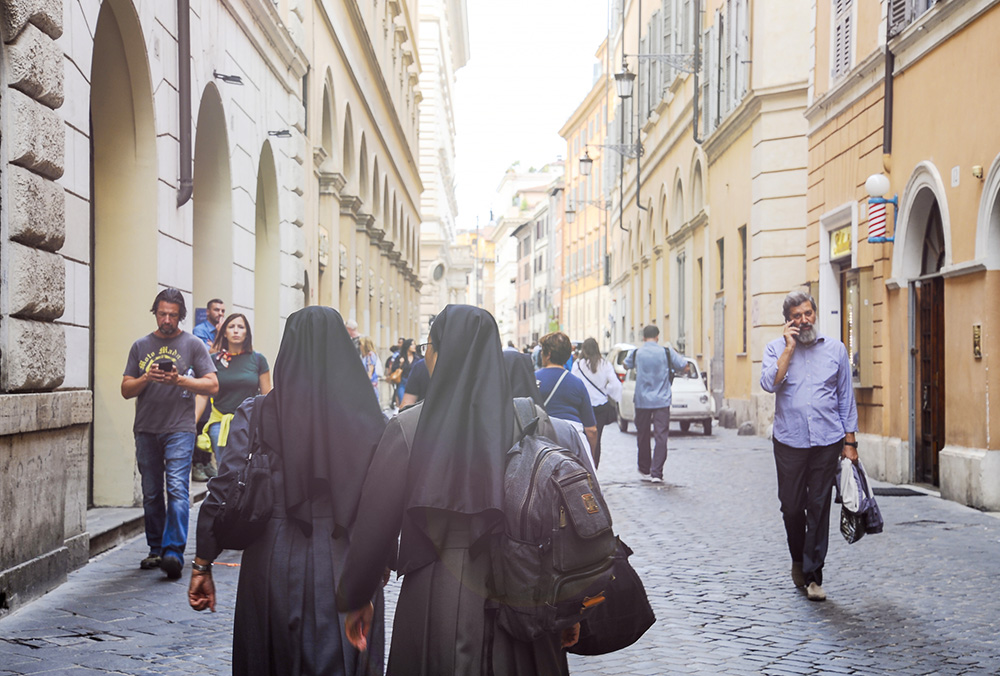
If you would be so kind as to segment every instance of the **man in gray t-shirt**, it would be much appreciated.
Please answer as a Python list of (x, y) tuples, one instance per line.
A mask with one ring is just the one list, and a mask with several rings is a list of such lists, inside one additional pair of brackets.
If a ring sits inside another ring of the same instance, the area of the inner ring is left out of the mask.
[[(175, 289), (168, 288), (158, 293), (151, 310), (157, 320), (157, 330), (135, 342), (130, 349), (121, 387), (122, 394), (126, 399), (137, 398), (134, 430), (137, 463), (141, 475), (146, 536), (150, 554), (139, 564), (142, 569), (162, 568), (170, 579), (179, 579), (182, 570), (189, 515), (189, 478), (196, 431), (194, 394), (213, 395), (219, 390), (216, 370), (203, 341), (179, 329), (179, 324), (187, 316), (183, 295)], [(164, 476), (166, 480), (166, 504), (164, 504)]]

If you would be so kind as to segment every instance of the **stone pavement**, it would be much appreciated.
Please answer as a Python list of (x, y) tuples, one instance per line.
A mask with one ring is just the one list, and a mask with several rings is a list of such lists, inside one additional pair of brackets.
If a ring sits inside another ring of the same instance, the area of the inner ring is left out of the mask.
[[(573, 674), (768, 674), (1000, 674), (1000, 594), (996, 593), (1000, 570), (1000, 522), (991, 516), (929, 496), (879, 497), (887, 529), (848, 547), (833, 523), (826, 572), (827, 603), (811, 603), (791, 585), (769, 442), (718, 429), (713, 437), (678, 433), (675, 425), (664, 485), (638, 483), (634, 467), (635, 435), (607, 427), (600, 478), (620, 536), (636, 551), (631, 561), (644, 580), (658, 621), (639, 643), (619, 653), (598, 657), (570, 657)], [(218, 613), (194, 613), (186, 604), (187, 568), (182, 581), (166, 581), (160, 572), (137, 569), (146, 548), (141, 537), (92, 560), (55, 591), (0, 621), (0, 674), (228, 674), (237, 567), (217, 565), (215, 575), (219, 592)], [(387, 589), (390, 606), (399, 588), (394, 580)], [(238, 563), (239, 554), (226, 552), (221, 563)]]

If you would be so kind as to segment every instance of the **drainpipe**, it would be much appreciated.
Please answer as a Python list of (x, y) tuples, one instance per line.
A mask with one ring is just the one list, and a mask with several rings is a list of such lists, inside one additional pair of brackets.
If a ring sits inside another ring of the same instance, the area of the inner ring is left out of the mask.
[(883, 167), (887, 173), (890, 172), (892, 145), (893, 97), (893, 86), (894, 56), (890, 48), (889, 43), (891, 36), (891, 16), (886, 17), (886, 46), (884, 82), (884, 105), (883, 134)]
[(693, 21), (694, 43), (694, 57), (693, 61), (694, 67), (694, 78), (693, 83), (694, 87), (693, 104), (693, 139), (696, 144), (700, 145), (704, 140), (698, 137), (699, 115), (699, 103), (700, 89), (699, 78), (701, 53), (700, 48), (700, 23), (701, 12), (700, 5), (700, 0), (695, 0), (694, 5), (694, 17)]
[(177, 0), (178, 28), (178, 77), (179, 99), (179, 137), (180, 171), (177, 201), (178, 208), (187, 203), (193, 194), (191, 107), (190, 38), (190, 0)]

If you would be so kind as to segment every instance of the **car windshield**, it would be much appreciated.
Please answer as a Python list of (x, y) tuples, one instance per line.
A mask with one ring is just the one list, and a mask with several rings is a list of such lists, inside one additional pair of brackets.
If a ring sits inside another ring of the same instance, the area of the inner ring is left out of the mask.
[(684, 377), (690, 379), (697, 379), (700, 377), (696, 363), (692, 360), (688, 360), (687, 367), (675, 374), (675, 377)]

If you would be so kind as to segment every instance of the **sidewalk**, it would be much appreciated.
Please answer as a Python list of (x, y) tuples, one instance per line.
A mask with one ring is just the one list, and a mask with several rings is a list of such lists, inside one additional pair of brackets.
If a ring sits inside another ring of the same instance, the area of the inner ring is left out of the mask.
[[(886, 523), (885, 532), (847, 546), (833, 522), (824, 586), (830, 597), (826, 603), (811, 603), (791, 585), (769, 441), (721, 430), (711, 437), (673, 432), (664, 485), (639, 483), (634, 467), (635, 435), (606, 428), (600, 479), (620, 535), (636, 552), (631, 561), (643, 578), (658, 621), (639, 643), (617, 654), (597, 657), (569, 657), (572, 674), (769, 674), (997, 674), (1000, 670), (1000, 596), (994, 592), (1000, 575), (1000, 520), (957, 504), (922, 495), (878, 497)], [(0, 621), (0, 674), (230, 674), (231, 629), (238, 567), (217, 564), (218, 613), (194, 613), (186, 603), (187, 569), (181, 581), (166, 581), (161, 572), (137, 569), (147, 549), (141, 536), (95, 558), (58, 589)], [(399, 588), (393, 580), (386, 591), (389, 616)], [(219, 563), (237, 564), (240, 553), (226, 551)]]

